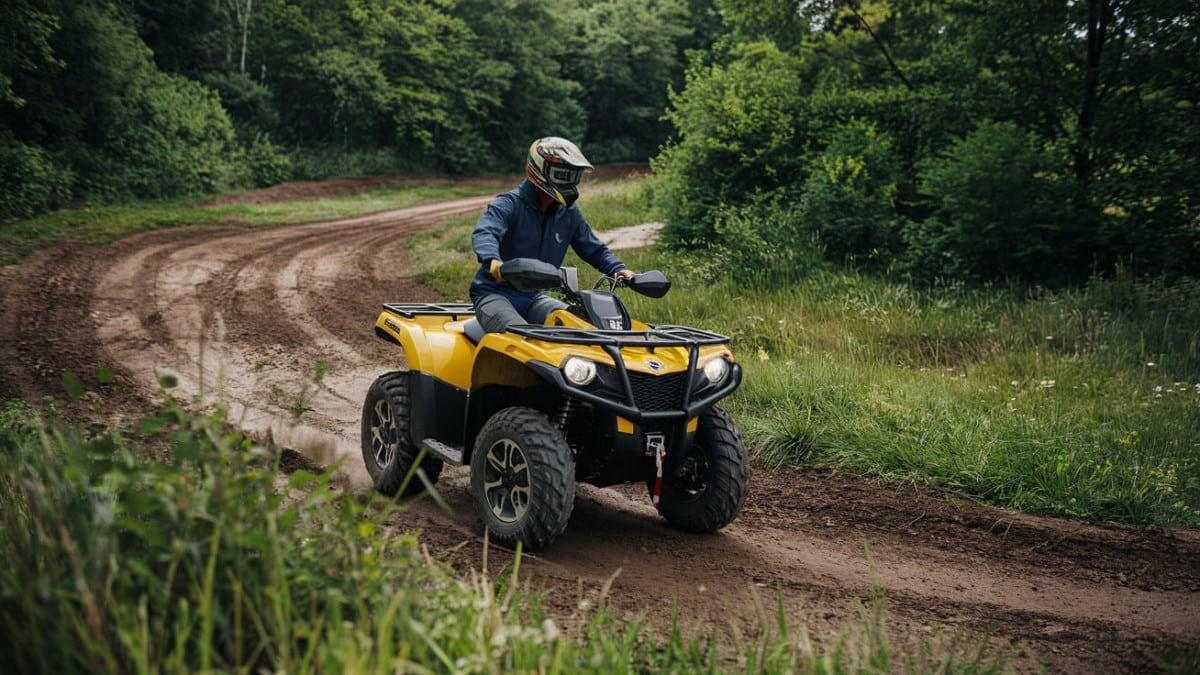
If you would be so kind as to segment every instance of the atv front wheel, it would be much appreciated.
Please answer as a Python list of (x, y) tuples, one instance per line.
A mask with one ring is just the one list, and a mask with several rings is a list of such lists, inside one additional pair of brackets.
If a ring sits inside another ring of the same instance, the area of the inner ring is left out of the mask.
[[(391, 372), (377, 378), (369, 388), (362, 411), (361, 440), (363, 460), (378, 492), (390, 497), (415, 495), (424, 489), (424, 483), (412, 471), (418, 452), (409, 438), (410, 412), (409, 387), (409, 372)], [(441, 460), (426, 456), (419, 467), (431, 485), (437, 481), (443, 465)]]
[(471, 490), (481, 518), (494, 540), (508, 546), (521, 542), (528, 551), (546, 546), (565, 530), (572, 510), (575, 492), (574, 460), (567, 442), (556, 426), (543, 414), (531, 408), (515, 407), (500, 410), (488, 420), (478, 435), (471, 458)]
[(686, 531), (705, 533), (716, 531), (731, 522), (740, 509), (746, 493), (749, 473), (744, 441), (734, 422), (724, 411), (714, 408), (702, 414), (691, 446), (672, 476), (665, 476), (660, 502), (660, 512), (670, 524)]

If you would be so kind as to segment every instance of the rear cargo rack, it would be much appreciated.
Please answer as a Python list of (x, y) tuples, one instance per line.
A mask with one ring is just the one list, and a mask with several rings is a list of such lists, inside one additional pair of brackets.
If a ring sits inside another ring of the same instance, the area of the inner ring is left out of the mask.
[(411, 319), (419, 315), (445, 315), (456, 321), (461, 317), (474, 316), (474, 306), (469, 303), (384, 303), (383, 308), (407, 319)]

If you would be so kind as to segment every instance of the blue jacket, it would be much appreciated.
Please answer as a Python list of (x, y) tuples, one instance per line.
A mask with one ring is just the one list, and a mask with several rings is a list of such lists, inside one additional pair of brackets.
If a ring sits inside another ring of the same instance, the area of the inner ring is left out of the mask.
[(625, 266), (593, 232), (576, 205), (564, 208), (554, 202), (543, 212), (538, 201), (537, 188), (527, 180), (523, 180), (516, 188), (495, 198), (477, 221), (472, 237), (473, 249), (481, 265), (470, 283), (470, 297), (473, 302), (486, 295), (498, 293), (507, 297), (518, 311), (524, 313), (532, 299), (538, 295), (537, 291), (522, 292), (506, 283), (496, 282), (490, 274), (489, 265), (492, 259), (503, 261), (521, 257), (538, 259), (561, 267), (569, 245), (585, 261), (603, 274), (611, 275)]

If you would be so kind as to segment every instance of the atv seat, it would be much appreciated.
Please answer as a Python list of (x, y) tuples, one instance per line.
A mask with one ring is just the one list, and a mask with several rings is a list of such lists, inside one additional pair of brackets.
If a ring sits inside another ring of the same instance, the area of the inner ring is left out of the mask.
[(485, 334), (485, 330), (477, 318), (473, 317), (463, 322), (463, 331), (467, 338), (474, 344), (478, 344)]
[(478, 319), (473, 317), (465, 319), (446, 323), (444, 328), (448, 331), (464, 334), (471, 343), (476, 344), (485, 336), (485, 331)]

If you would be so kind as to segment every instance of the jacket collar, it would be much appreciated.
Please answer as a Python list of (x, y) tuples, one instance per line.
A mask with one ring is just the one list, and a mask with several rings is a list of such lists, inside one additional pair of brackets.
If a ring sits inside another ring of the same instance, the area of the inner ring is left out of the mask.
[[(519, 185), (517, 191), (522, 200), (539, 212), (543, 211), (539, 197), (540, 191), (532, 182), (527, 179), (523, 179)], [(546, 212), (552, 211), (558, 208), (565, 208), (552, 199), (550, 205), (546, 210)]]
[(535, 207), (539, 206), (537, 195), (538, 189), (530, 180), (524, 179), (519, 185), (517, 189), (522, 200)]

